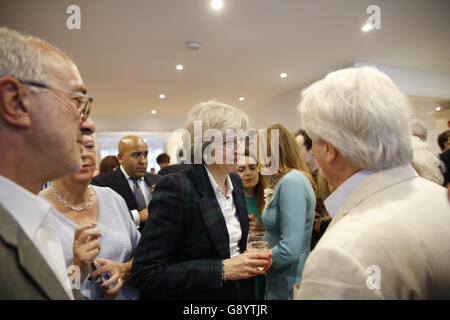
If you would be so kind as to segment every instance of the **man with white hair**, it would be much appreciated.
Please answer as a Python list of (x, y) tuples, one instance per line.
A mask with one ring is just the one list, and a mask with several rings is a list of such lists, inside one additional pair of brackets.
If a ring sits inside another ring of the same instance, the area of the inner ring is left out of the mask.
[(294, 299), (435, 299), (450, 298), (450, 206), (445, 188), (418, 176), (410, 164), (412, 159), (411, 132), (409, 128), (410, 108), (407, 99), (387, 76), (373, 67), (364, 67), (340, 70), (329, 74), (303, 91), (299, 108), (305, 128), (313, 141), (313, 152), (320, 166), (335, 190), (324, 203), (333, 219), (328, 229), (306, 261), (301, 283), (294, 288)]
[[(86, 95), (86, 89), (76, 66), (69, 58), (56, 48), (38, 39), (25, 36), (5, 27), (0, 29), (0, 148), (2, 152), (0, 159), (0, 253), (2, 264), (0, 271), (1, 286), (0, 299), (73, 299), (77, 292), (73, 292), (68, 277), (60, 240), (49, 222), (49, 216), (56, 213), (54, 208), (46, 201), (36, 196), (45, 182), (62, 177), (78, 170), (81, 166), (82, 134), (95, 132), (93, 123), (88, 121), (92, 98)], [(95, 231), (87, 227), (80, 232), (80, 240), (92, 250), (86, 254), (86, 258), (96, 251)]]

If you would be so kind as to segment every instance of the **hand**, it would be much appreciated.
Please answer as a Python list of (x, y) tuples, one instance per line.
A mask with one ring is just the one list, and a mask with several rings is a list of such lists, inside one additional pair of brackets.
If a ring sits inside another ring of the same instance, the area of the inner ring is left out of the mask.
[(152, 185), (151, 186), (150, 192), (152, 196), (153, 195), (156, 185), (157, 184), (154, 184)]
[(93, 230), (92, 228), (96, 227), (96, 223), (86, 224), (87, 225), (78, 226), (75, 231), (74, 237), (73, 248), (73, 264), (80, 268), (81, 277), (80, 281), (82, 282), (87, 276), (90, 272), (91, 265), (96, 257), (100, 251), (100, 245), (97, 240), (101, 235), (98, 230)]
[[(271, 258), (273, 252), (269, 249), (262, 249), (264, 250), (252, 251), (247, 251), (243, 253), (236, 257), (223, 260), (223, 271), (225, 272), (227, 280), (236, 280), (249, 278), (261, 274), (265, 274), (272, 263)], [(256, 267), (262, 267), (260, 266), (265, 266), (264, 270), (260, 270)]]
[(146, 222), (148, 219), (148, 209), (146, 209), (148, 208), (144, 209), (140, 211), (139, 212), (139, 216), (141, 224), (142, 222)]
[(249, 231), (250, 233), (260, 231), (265, 231), (265, 229), (264, 227), (254, 215), (252, 212), (249, 216), (248, 214), (249, 222)]
[[(110, 299), (114, 298), (118, 294), (120, 290), (128, 279), (130, 275), (131, 270), (132, 260), (126, 263), (122, 263), (102, 258), (95, 259), (102, 267), (99, 268), (90, 275), (89, 280), (92, 280), (104, 273), (108, 273), (112, 276), (99, 287), (105, 289), (103, 298)], [(108, 287), (113, 284), (115, 285), (111, 288)]]

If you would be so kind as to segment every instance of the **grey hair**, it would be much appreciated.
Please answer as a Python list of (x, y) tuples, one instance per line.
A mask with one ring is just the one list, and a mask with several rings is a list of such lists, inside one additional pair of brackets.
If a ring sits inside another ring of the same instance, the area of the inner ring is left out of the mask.
[[(19, 80), (41, 82), (45, 82), (46, 78), (43, 65), (42, 56), (39, 49), (34, 45), (32, 44), (31, 40), (38, 41), (44, 43), (44, 41), (34, 37), (24, 35), (18, 32), (5, 27), (0, 27), (0, 77), (9, 76), (13, 77)], [(30, 87), (31, 91), (36, 88)]]
[(306, 130), (313, 141), (326, 140), (339, 150), (352, 164), (364, 169), (386, 169), (406, 164), (412, 162), (411, 132), (409, 126), (412, 111), (406, 96), (402, 93), (388, 76), (374, 67), (361, 67), (344, 69), (333, 72), (302, 91), (302, 98), (298, 107)]
[[(226, 137), (227, 130), (241, 130), (244, 134), (247, 129), (249, 121), (248, 116), (242, 111), (230, 105), (225, 104), (214, 100), (204, 102), (192, 107), (188, 114), (184, 129), (185, 132), (183, 136), (183, 150), (185, 151), (189, 150), (191, 153), (190, 159), (193, 160), (195, 154), (203, 151), (212, 142), (207, 140), (215, 136), (209, 134), (209, 132), (214, 131), (221, 134), (223, 138)], [(195, 144), (196, 139), (202, 138), (202, 143), (199, 145)], [(195, 131), (201, 123), (201, 132)], [(183, 155), (188, 162), (189, 156), (187, 154)], [(197, 136), (201, 133), (201, 137)]]
[(412, 119), (411, 122), (410, 127), (413, 135), (420, 135), (424, 141), (427, 139), (427, 135), (428, 131), (424, 123), (418, 119)]

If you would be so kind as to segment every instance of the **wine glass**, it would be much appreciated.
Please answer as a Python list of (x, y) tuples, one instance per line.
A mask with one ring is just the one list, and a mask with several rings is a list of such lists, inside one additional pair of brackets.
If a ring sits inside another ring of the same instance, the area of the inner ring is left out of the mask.
[[(264, 232), (253, 232), (255, 233), (250, 233), (248, 234), (247, 245), (247, 250), (250, 251), (255, 251), (259, 250), (268, 249), (268, 241), (267, 234)], [(263, 270), (265, 266), (256, 267), (259, 269), (257, 270)]]

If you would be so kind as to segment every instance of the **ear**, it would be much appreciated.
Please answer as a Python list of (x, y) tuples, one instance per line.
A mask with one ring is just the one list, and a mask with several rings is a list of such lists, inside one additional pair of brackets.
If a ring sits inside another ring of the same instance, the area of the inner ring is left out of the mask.
[(124, 163), (123, 162), (123, 158), (122, 154), (119, 153), (117, 156), (119, 163), (120, 164)]
[(325, 144), (326, 144), (325, 148), (326, 152), (326, 159), (327, 163), (331, 163), (334, 161), (335, 161), (339, 154), (339, 151), (330, 143), (326, 141)]
[(31, 125), (31, 121), (29, 109), (30, 102), (30, 94), (26, 92), (22, 85), (15, 79), (11, 77), (0, 78), (0, 116), (4, 122), (10, 124), (11, 126), (28, 129)]

